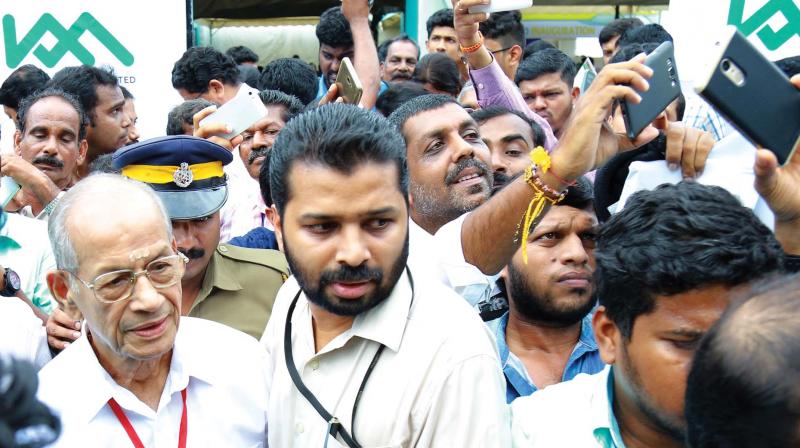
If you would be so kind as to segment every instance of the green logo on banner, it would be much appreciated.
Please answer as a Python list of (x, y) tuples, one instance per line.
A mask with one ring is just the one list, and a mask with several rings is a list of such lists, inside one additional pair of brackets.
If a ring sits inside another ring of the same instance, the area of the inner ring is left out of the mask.
[[(65, 56), (67, 52), (71, 52), (81, 63), (91, 65), (95, 64), (95, 58), (78, 40), (86, 32), (90, 33), (102, 44), (125, 66), (131, 66), (134, 61), (134, 56), (101, 24), (89, 12), (83, 12), (69, 29), (64, 28), (50, 13), (43, 14), (33, 27), (17, 42), (17, 36), (15, 18), (11, 15), (6, 15), (2, 18), (5, 47), (6, 63), (9, 68), (16, 68), (31, 51), (47, 68), (52, 68)], [(49, 51), (38, 42), (48, 31), (59, 41)]]
[[(749, 36), (755, 32), (766, 48), (773, 51), (779, 48), (787, 42), (794, 36), (800, 36), (800, 10), (793, 0), (770, 0), (744, 21), (744, 9), (746, 0), (731, 0), (729, 13), (728, 24), (736, 26), (745, 36)], [(766, 24), (775, 14), (782, 14), (787, 22), (784, 26), (777, 30)]]

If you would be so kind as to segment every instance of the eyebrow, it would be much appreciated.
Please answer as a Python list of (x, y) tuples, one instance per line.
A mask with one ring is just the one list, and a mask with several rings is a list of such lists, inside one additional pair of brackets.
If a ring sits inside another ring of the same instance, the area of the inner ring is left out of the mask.
[[(118, 262), (114, 262), (115, 264), (101, 265), (97, 271), (99, 272), (90, 280), (92, 281), (99, 276), (107, 273), (125, 270), (136, 270), (130, 266), (124, 266), (120, 264), (116, 264)], [(157, 251), (155, 256), (154, 256), (144, 264), (146, 265), (155, 260), (164, 257), (171, 255), (174, 255), (171, 250), (171, 247), (167, 245)]]
[(113, 104), (109, 109), (109, 110), (113, 110), (120, 107), (124, 105), (125, 101), (124, 99), (123, 99), (118, 102)]
[[(339, 215), (333, 215), (321, 213), (307, 213), (300, 216), (300, 220), (315, 220), (322, 221), (333, 220), (339, 218)], [(391, 206), (385, 207), (373, 210), (367, 211), (363, 216), (367, 217), (371, 217), (380, 216), (396, 212), (398, 208)]]
[(513, 134), (502, 137), (500, 140), (505, 143), (508, 143), (517, 140), (521, 140), (525, 141), (525, 137), (523, 135), (519, 134)]
[(666, 332), (665, 334), (673, 336), (686, 337), (693, 337), (698, 338), (702, 337), (705, 333), (704, 331), (689, 329), (678, 329), (672, 330)]

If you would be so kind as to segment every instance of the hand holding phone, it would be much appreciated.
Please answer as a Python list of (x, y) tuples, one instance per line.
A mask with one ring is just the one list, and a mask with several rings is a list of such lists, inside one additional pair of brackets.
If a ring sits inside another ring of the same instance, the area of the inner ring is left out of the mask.
[(345, 103), (349, 104), (358, 105), (363, 94), (363, 87), (361, 82), (350, 59), (347, 57), (343, 58), (337, 75), (336, 82), (338, 89), (338, 93)]
[(230, 140), (242, 133), (256, 122), (267, 115), (268, 111), (261, 100), (257, 90), (247, 88), (243, 84), (239, 91), (233, 99), (219, 107), (217, 111), (206, 117), (199, 122), (200, 126), (216, 123), (222, 123), (227, 125), (231, 132), (215, 134), (225, 140)]
[(490, 0), (490, 4), (470, 7), (469, 14), (499, 12), (517, 10), (528, 8), (533, 5), (533, 0)]

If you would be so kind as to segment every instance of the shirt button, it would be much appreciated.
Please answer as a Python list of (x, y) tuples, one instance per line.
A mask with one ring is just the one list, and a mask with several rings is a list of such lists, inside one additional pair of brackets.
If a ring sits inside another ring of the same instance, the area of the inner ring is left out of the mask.
[(485, 87), (483, 83), (479, 83), (478, 86), (479, 89), (482, 90), (485, 88)]
[(315, 359), (311, 361), (310, 360), (309, 367), (313, 370), (318, 370), (319, 366), (319, 360)]
[(303, 433), (304, 431), (304, 427), (302, 423), (297, 423), (295, 427), (296, 432), (299, 434)]

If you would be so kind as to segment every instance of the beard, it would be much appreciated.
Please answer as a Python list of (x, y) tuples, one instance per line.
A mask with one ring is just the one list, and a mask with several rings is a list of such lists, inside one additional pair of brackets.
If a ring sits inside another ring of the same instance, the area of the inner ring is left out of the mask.
[(595, 298), (590, 291), (580, 288), (573, 289), (569, 293), (579, 296), (585, 296), (585, 300), (577, 303), (571, 301), (567, 304), (560, 304), (558, 298), (553, 296), (552, 292), (544, 292), (538, 291), (525, 279), (530, 275), (517, 269), (512, 262), (508, 264), (508, 292), (515, 309), (521, 315), (528, 319), (558, 327), (566, 327), (576, 324), (591, 312), (596, 302)]
[(634, 392), (630, 398), (634, 404), (650, 423), (664, 434), (681, 443), (686, 440), (686, 428), (685, 423), (672, 416), (668, 415), (656, 406), (653, 402), (654, 401), (646, 391), (642, 385), (642, 381), (637, 369), (633, 365), (627, 350), (627, 346), (623, 344), (622, 349), (624, 353), (625, 362), (619, 363), (622, 371), (623, 371), (633, 392)]
[[(381, 268), (371, 268), (365, 264), (355, 267), (346, 265), (335, 269), (326, 269), (319, 274), (319, 278), (315, 281), (311, 274), (306, 271), (298, 260), (292, 256), (292, 252), (284, 236), (283, 245), (286, 258), (291, 271), (309, 301), (327, 311), (340, 316), (356, 316), (366, 312), (383, 302), (390, 296), (406, 265), (409, 251), (409, 241), (407, 233), (401, 255), (394, 261), (387, 274)], [(341, 299), (327, 293), (325, 288), (336, 282), (360, 282), (369, 281), (374, 282), (377, 286), (373, 291), (357, 299)]]

